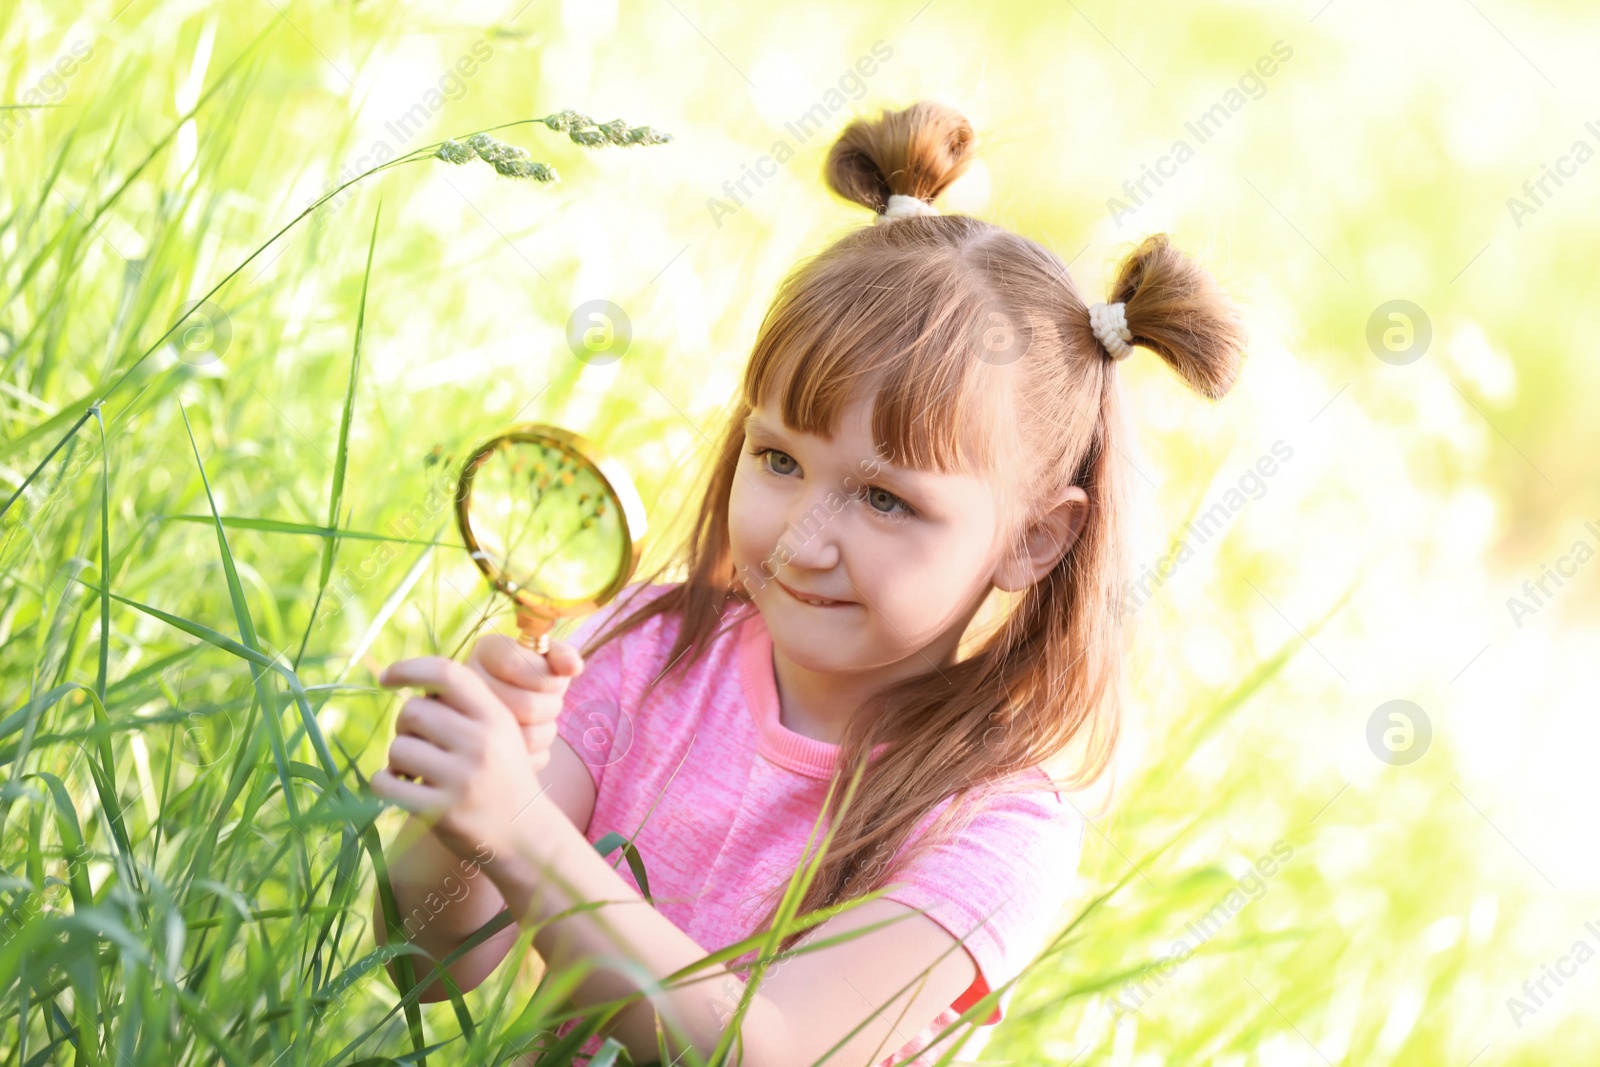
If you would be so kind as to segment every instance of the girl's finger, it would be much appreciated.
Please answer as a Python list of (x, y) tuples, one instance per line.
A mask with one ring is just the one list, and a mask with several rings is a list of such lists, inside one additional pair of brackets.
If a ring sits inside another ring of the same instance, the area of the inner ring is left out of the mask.
[(397, 735), (409, 735), (419, 738), (447, 751), (453, 751), (462, 737), (464, 729), (475, 728), (463, 721), (464, 716), (450, 706), (432, 698), (419, 696), (407, 698), (396, 718), (395, 728)]
[(391, 744), (389, 750), (388, 770), (420, 779), (429, 786), (438, 786), (449, 772), (452, 762), (450, 755), (424, 740), (409, 736), (399, 736)]
[(521, 727), (525, 744), (530, 753), (545, 750), (552, 746), (559, 733), (556, 723), (552, 722), (546, 724), (532, 725), (525, 725)]
[(571, 645), (570, 641), (550, 641), (550, 650), (545, 657), (557, 674), (575, 678), (584, 671), (584, 658), (576, 645)]
[(581, 658), (571, 646), (561, 642), (552, 642), (548, 653), (542, 657), (504, 634), (491, 634), (481, 639), (475, 650), (484, 668), (492, 677), (527, 690), (552, 693), (564, 691), (568, 681), (582, 669)]
[(370, 780), (373, 792), (380, 797), (414, 813), (431, 813), (444, 809), (443, 794), (438, 790), (422, 783), (405, 781), (398, 778), (387, 767), (377, 771)]
[(546, 659), (557, 674), (573, 678), (583, 670), (584, 662), (581, 654), (576, 646), (564, 641), (552, 641)]
[(553, 698), (549, 695), (536, 693), (490, 678), (486, 680), (489, 686), (512, 713), (519, 725), (528, 725), (554, 717), (555, 712), (542, 709), (541, 705)]
[(503, 714), (504, 704), (489, 688), (487, 682), (472, 669), (450, 658), (441, 656), (426, 656), (398, 661), (385, 668), (378, 676), (378, 683), (385, 688), (408, 686), (420, 688), (469, 717), (485, 723), (493, 722), (496, 715)]

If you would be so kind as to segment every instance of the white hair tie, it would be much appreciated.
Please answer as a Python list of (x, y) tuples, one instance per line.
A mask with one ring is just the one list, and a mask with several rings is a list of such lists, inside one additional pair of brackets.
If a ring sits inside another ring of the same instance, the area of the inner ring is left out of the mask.
[(1089, 309), (1089, 317), (1092, 329), (1113, 360), (1125, 359), (1132, 351), (1132, 334), (1127, 325), (1124, 302), (1094, 304)]
[(942, 213), (931, 204), (919, 198), (900, 194), (891, 194), (888, 198), (886, 209), (883, 213), (874, 216), (874, 225), (898, 219), (921, 215), (938, 215)]

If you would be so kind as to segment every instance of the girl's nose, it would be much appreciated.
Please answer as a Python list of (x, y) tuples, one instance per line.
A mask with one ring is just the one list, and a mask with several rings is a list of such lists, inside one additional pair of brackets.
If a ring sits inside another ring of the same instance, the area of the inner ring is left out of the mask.
[(791, 566), (811, 570), (828, 570), (838, 566), (840, 557), (838, 515), (831, 511), (826, 502), (829, 494), (824, 490), (804, 494), (797, 500), (781, 538)]

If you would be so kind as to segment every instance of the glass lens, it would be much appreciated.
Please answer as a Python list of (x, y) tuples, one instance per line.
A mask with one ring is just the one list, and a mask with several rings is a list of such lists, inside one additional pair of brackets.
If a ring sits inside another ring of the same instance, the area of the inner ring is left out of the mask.
[(625, 538), (621, 511), (592, 466), (553, 444), (533, 441), (505, 441), (481, 460), (472, 481), (468, 515), (471, 532), (489, 570), (518, 590), (545, 601), (570, 602), (596, 599), (610, 584), (624, 565)]

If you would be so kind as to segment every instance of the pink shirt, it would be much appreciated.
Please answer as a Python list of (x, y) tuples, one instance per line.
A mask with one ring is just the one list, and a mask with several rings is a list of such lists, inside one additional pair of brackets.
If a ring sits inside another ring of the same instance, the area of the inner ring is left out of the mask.
[[(587, 837), (593, 843), (614, 830), (635, 840), (657, 909), (709, 953), (756, 932), (765, 912), (760, 892), (788, 880), (798, 867), (819, 812), (840, 747), (795, 733), (781, 724), (770, 635), (754, 606), (739, 603), (725, 618), (708, 652), (683, 675), (670, 674), (641, 707), (641, 691), (661, 667), (677, 633), (680, 616), (666, 613), (593, 653), (567, 692), (557, 731), (587, 763), (598, 793)], [(1084, 821), (1057, 791), (991, 797), (963, 834), (935, 848), (890, 880), (901, 884), (883, 895), (921, 910), (964, 943), (977, 968), (976, 980), (927, 1029), (890, 1040), (898, 1052), (881, 1060), (885, 1066), (920, 1051), (966, 1008), (1021, 972), (1054, 932), (1078, 868)], [(673, 586), (647, 586), (628, 604), (637, 582), (564, 638), (580, 648), (614, 615), (621, 617)], [(969, 1022), (912, 1064), (930, 1064), (957, 1041), (968, 1051)], [(1008, 988), (983, 1026), (1000, 1021), (1011, 998)], [(638, 887), (619, 851), (611, 855), (624, 882)], [(950, 801), (949, 797), (918, 823), (918, 836)], [(600, 1047), (597, 1036), (581, 1046), (586, 1058)], [(574, 1018), (557, 1029), (563, 1035), (579, 1024)], [(755, 949), (733, 962), (754, 960)]]

